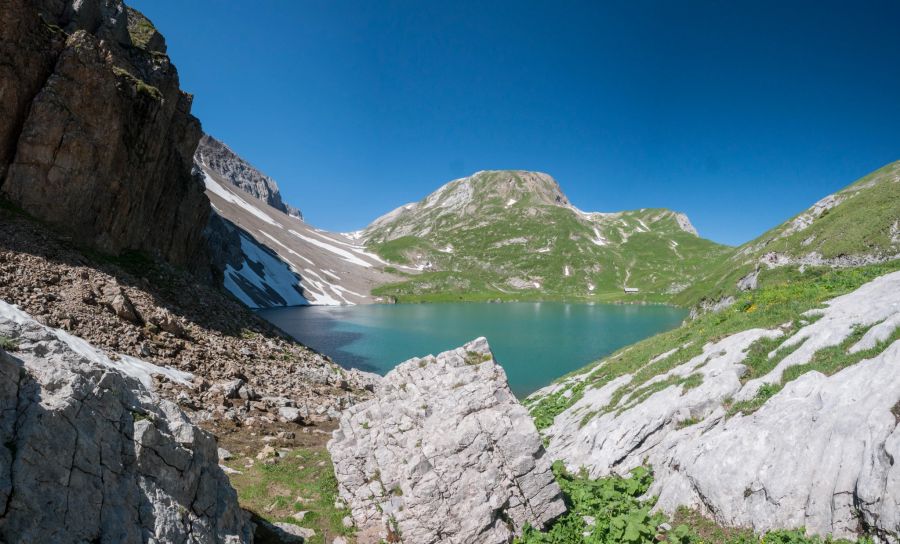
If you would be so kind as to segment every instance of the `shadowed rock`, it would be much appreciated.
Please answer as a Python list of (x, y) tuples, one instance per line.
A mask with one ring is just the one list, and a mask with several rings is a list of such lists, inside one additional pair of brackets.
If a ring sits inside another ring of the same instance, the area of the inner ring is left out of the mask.
[(130, 369), (152, 366), (134, 359), (115, 361), (80, 339), (42, 325), (5, 303), (0, 309), (0, 335), (13, 340), (14, 352), (0, 351), (0, 541), (9, 543), (60, 542), (142, 543), (147, 542), (235, 543), (251, 541), (250, 525), (238, 505), (236, 494), (219, 466), (215, 438), (191, 424), (175, 404), (159, 399), (139, 381), (122, 373)]

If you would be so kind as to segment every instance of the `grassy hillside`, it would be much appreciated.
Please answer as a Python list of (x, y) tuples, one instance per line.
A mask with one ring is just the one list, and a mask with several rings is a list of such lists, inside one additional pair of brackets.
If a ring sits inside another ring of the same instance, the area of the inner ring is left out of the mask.
[(900, 256), (900, 160), (880, 168), (833, 195), (824, 198), (810, 208), (752, 241), (736, 248), (728, 258), (712, 263), (706, 272), (689, 288), (672, 298), (673, 303), (690, 306), (702, 300), (714, 301), (741, 293), (737, 283), (757, 271), (784, 266), (800, 267), (821, 265), (843, 267), (883, 262)]
[[(561, 299), (572, 300), (669, 302), (713, 265), (727, 257), (731, 249), (698, 237), (685, 216), (665, 209), (650, 209), (613, 213), (585, 213), (570, 205), (554, 180), (545, 174), (516, 171), (491, 171), (454, 181), (417, 203), (404, 206), (373, 223), (364, 233), (368, 246), (389, 262), (422, 268), (424, 272), (405, 281), (377, 288), (373, 294), (396, 297), (399, 301), (499, 300)], [(640, 289), (636, 294), (625, 294), (625, 286)]]

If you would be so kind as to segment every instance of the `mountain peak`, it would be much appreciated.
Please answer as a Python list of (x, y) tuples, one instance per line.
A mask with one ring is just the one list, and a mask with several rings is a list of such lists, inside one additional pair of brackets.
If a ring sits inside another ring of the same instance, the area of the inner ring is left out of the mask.
[(485, 197), (500, 197), (504, 203), (512, 199), (518, 200), (529, 197), (532, 204), (539, 204), (563, 206), (570, 206), (569, 201), (556, 180), (548, 174), (541, 172), (521, 170), (484, 170), (457, 181), (464, 181), (472, 184), (478, 194)]
[(300, 210), (283, 202), (279, 188), (275, 180), (260, 171), (238, 155), (224, 143), (207, 134), (203, 134), (195, 153), (194, 160), (201, 168), (212, 170), (236, 187), (256, 198), (281, 211), (299, 219), (303, 219)]

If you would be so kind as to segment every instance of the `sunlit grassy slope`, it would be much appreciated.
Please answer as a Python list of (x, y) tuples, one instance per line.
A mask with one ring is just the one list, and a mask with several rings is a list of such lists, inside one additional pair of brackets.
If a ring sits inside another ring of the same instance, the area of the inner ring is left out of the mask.
[[(376, 222), (364, 233), (369, 246), (386, 260), (403, 265), (425, 267), (425, 272), (400, 283), (383, 286), (373, 292), (403, 301), (485, 300), (490, 299), (513, 300), (550, 299), (667, 302), (697, 279), (702, 273), (728, 256), (731, 248), (697, 237), (685, 216), (665, 209), (649, 209), (612, 213), (584, 213), (570, 205), (554, 180), (545, 174), (516, 171), (491, 171), (451, 182), (420, 202), (403, 207)], [(639, 289), (638, 293), (625, 295), (625, 286)]]

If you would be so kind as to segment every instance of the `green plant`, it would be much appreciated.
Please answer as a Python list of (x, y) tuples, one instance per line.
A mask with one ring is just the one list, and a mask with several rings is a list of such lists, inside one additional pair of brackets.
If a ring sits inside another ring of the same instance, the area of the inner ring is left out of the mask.
[(271, 522), (297, 523), (292, 516), (299, 510), (307, 511), (302, 524), (316, 530), (316, 535), (308, 541), (312, 544), (329, 544), (324, 536), (353, 535), (354, 529), (343, 526), (342, 519), (348, 512), (336, 504), (339, 499), (337, 482), (328, 452), (321, 446), (292, 449), (286, 456), (274, 464), (254, 463), (248, 465), (249, 457), (237, 456), (225, 463), (237, 472), (229, 475), (230, 482), (237, 491), (241, 507)]
[(467, 351), (465, 357), (465, 363), (472, 366), (476, 365), (492, 360), (492, 356), (489, 354), (482, 354), (478, 352), (471, 351)]
[[(516, 542), (520, 544), (557, 543), (631, 544), (650, 543), (657, 533), (656, 527), (666, 519), (663, 515), (649, 513), (656, 499), (642, 500), (641, 496), (647, 492), (652, 481), (652, 474), (647, 468), (639, 467), (633, 470), (629, 478), (614, 476), (591, 480), (583, 469), (577, 474), (570, 474), (558, 460), (553, 466), (554, 473), (566, 499), (569, 511), (553, 523), (547, 531), (543, 532), (527, 526), (522, 535)], [(590, 525), (585, 519), (594, 521)]]
[(161, 101), (163, 97), (162, 93), (157, 87), (150, 85), (143, 80), (136, 77), (125, 69), (115, 66), (112, 69), (114, 74), (131, 85), (140, 95), (146, 96), (155, 101)]
[[(806, 536), (804, 529), (777, 530), (758, 537), (750, 529), (722, 527), (694, 510), (679, 508), (671, 520), (661, 513), (650, 513), (656, 497), (643, 498), (653, 482), (652, 471), (642, 467), (635, 468), (627, 479), (615, 475), (591, 480), (583, 469), (574, 475), (566, 471), (561, 462), (557, 461), (552, 467), (569, 510), (542, 532), (526, 525), (521, 536), (515, 540), (515, 544), (652, 544), (660, 541), (675, 544), (851, 544), (846, 540), (835, 540), (829, 537)], [(862, 537), (857, 544), (873, 544), (869, 538)], [(676, 526), (668, 531), (662, 530), (663, 522)]]
[(0, 349), (7, 351), (16, 351), (18, 348), (18, 340), (11, 338), (6, 336), (0, 335)]

